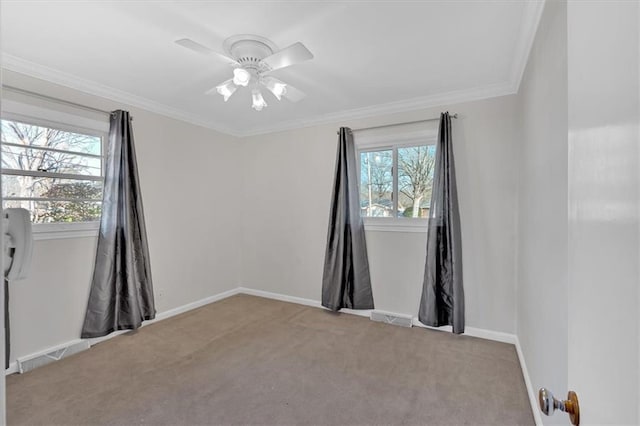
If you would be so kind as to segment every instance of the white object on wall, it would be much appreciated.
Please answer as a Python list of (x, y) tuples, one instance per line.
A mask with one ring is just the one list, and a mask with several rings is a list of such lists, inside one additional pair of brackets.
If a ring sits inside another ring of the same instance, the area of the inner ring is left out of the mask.
[(32, 252), (32, 230), (30, 214), (26, 209), (20, 208), (10, 208), (4, 210), (3, 215), (4, 239), (4, 268), (5, 278), (10, 281), (23, 279), (27, 278), (31, 262)]

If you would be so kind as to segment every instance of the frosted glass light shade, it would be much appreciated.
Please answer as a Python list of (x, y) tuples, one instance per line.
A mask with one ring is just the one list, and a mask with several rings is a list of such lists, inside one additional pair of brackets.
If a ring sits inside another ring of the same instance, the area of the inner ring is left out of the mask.
[(286, 84), (280, 83), (275, 83), (273, 89), (272, 88), (272, 92), (280, 101), (282, 94), (283, 96), (286, 92)]
[(252, 97), (253, 101), (252, 108), (257, 111), (261, 111), (264, 107), (268, 106), (262, 95), (259, 90), (254, 90), (252, 93)]
[(270, 77), (270, 78), (265, 79), (264, 83), (268, 90), (270, 90), (277, 99), (281, 101), (281, 98), (286, 92), (287, 85), (284, 83), (274, 78)]
[(233, 80), (234, 84), (242, 86), (247, 86), (251, 78), (251, 74), (246, 70), (242, 68), (237, 68), (232, 72), (234, 72), (234, 76)]
[(237, 89), (232, 80), (229, 80), (216, 87), (217, 92), (224, 97), (224, 101), (226, 102), (229, 98)]

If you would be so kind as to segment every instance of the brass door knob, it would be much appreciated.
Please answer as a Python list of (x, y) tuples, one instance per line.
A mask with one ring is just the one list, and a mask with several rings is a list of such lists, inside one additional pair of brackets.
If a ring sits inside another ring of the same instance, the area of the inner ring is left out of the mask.
[(567, 400), (559, 400), (554, 397), (551, 391), (544, 388), (539, 389), (539, 402), (541, 411), (548, 416), (552, 415), (556, 409), (568, 413), (572, 424), (576, 426), (579, 426), (580, 420), (580, 412), (577, 394), (572, 391), (568, 392)]

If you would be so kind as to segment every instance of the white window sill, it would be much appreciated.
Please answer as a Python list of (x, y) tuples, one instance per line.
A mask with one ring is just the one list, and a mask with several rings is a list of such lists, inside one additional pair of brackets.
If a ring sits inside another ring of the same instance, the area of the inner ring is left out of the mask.
[(387, 218), (368, 217), (363, 218), (364, 222), (365, 231), (394, 232), (409, 232), (426, 233), (427, 231), (428, 219), (400, 218)]
[(32, 228), (33, 238), (35, 240), (46, 240), (59, 239), (78, 238), (97, 237), (99, 229), (99, 222), (79, 222), (77, 223), (63, 223), (41, 224), (34, 224)]

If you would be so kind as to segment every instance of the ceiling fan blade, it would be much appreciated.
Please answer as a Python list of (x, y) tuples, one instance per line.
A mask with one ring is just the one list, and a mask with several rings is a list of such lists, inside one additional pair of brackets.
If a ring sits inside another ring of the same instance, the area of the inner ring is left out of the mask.
[(273, 54), (263, 59), (262, 62), (268, 66), (270, 71), (276, 70), (308, 60), (313, 59), (313, 54), (300, 42), (298, 42)]
[(283, 95), (282, 96), (286, 98), (290, 101), (293, 102), (297, 102), (305, 98), (306, 94), (298, 89), (292, 86), (287, 84), (286, 89)]
[(184, 38), (175, 41), (175, 43), (181, 46), (201, 54), (206, 55), (213, 55), (217, 56), (232, 65), (240, 65), (237, 61), (225, 55), (219, 53), (207, 47), (188, 38)]
[(175, 43), (181, 46), (189, 49), (201, 54), (210, 54), (215, 52), (211, 49), (188, 38), (183, 38), (185, 39), (180, 39), (175, 41)]

